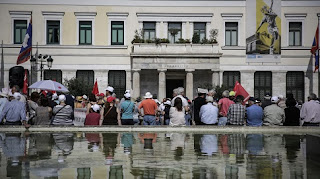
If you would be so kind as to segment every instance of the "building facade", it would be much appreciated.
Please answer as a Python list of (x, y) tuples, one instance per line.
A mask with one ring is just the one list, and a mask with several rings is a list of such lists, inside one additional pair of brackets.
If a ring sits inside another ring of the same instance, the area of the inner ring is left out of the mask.
[[(9, 84), (9, 69), (14, 66), (26, 31), (27, 26), (32, 16), (33, 34), (33, 54), (50, 54), (54, 60), (52, 68), (43, 72), (44, 79), (53, 79), (60, 82), (76, 77), (91, 86), (97, 78), (100, 93), (109, 85), (114, 86), (117, 94), (121, 97), (126, 88), (133, 90), (133, 97), (143, 96), (148, 90), (160, 99), (172, 96), (172, 89), (181, 86), (185, 87), (187, 97), (192, 98), (196, 95), (196, 87), (224, 85), (227, 89), (232, 89), (236, 81), (240, 82), (250, 95), (262, 98), (265, 93), (269, 92), (273, 95), (285, 95), (291, 91), (297, 99), (304, 101), (311, 91), (319, 95), (319, 73), (313, 73), (314, 67), (314, 59), (311, 55), (310, 51), (317, 26), (320, 20), (320, 2), (315, 0), (305, 1), (297, 1), (281, 0), (276, 8), (280, 9), (277, 17), (282, 20), (277, 22), (279, 31), (281, 56), (275, 60), (248, 59), (248, 54), (255, 53), (260, 43), (255, 36), (246, 36), (251, 29), (248, 23), (253, 11), (249, 5), (251, 0), (219, 1), (131, 1), (93, 0), (89, 2), (62, 1), (44, 2), (38, 0), (22, 1), (15, 1), (3, 0), (0, 7), (0, 23), (1, 27), (0, 40), (3, 40), (4, 74), (5, 87)], [(31, 68), (30, 62), (21, 64), (24, 68), (34, 72)], [(271, 0), (256, 0), (257, 4), (263, 2), (270, 6)], [(272, 33), (261, 34), (271, 39)], [(40, 80), (39, 71), (36, 79)], [(255, 10), (258, 17), (259, 11)], [(145, 41), (139, 41), (140, 37)]]

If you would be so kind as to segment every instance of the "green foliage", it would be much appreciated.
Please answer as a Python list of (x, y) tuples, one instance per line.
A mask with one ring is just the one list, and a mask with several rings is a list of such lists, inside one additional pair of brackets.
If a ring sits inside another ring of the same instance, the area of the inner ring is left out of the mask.
[(159, 41), (162, 43), (170, 43), (168, 39), (164, 38), (163, 38)]
[(200, 36), (196, 33), (194, 33), (192, 39), (192, 43), (196, 44), (200, 43)]
[(206, 39), (208, 38), (204, 38), (201, 40), (201, 44), (210, 44), (210, 40)]
[(190, 43), (190, 39), (187, 39), (179, 38), (178, 42), (175, 43), (182, 43), (180, 44), (186, 43)]
[(135, 43), (144, 43), (143, 34), (143, 30), (137, 31), (139, 30), (135, 30), (135, 33), (134, 38), (131, 42), (132, 44)]
[(65, 79), (64, 85), (67, 87), (71, 95), (76, 96), (81, 96), (85, 94), (87, 95), (91, 93), (92, 91), (93, 85), (86, 85), (83, 81), (76, 78), (73, 78), (69, 80), (67, 79)]
[(212, 29), (209, 31), (210, 41), (212, 43), (217, 43), (218, 29)]
[(178, 29), (169, 29), (170, 34), (173, 36), (177, 35), (180, 30)]

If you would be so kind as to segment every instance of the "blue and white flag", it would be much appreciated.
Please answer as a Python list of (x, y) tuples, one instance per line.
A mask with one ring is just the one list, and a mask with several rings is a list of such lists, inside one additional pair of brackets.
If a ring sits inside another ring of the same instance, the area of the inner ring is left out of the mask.
[(32, 48), (32, 19), (31, 19), (28, 26), (26, 34), (23, 41), (22, 45), (17, 61), (17, 65), (18, 65), (27, 61), (30, 59)]

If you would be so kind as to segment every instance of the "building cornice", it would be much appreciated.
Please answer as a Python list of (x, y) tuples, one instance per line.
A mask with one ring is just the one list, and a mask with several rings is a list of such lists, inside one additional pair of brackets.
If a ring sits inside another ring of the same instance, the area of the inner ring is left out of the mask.
[(12, 15), (31, 15), (32, 13), (32, 11), (9, 11), (9, 14)]
[(107, 12), (106, 15), (109, 16), (123, 16), (127, 17), (129, 14), (130, 13), (124, 12)]
[(96, 16), (97, 14), (97, 12), (74, 12), (74, 15), (77, 16)]
[(64, 16), (65, 12), (60, 12), (46, 11), (42, 11), (42, 15), (45, 16)]
[(243, 15), (243, 13), (221, 13), (221, 17), (236, 17), (241, 18)]
[(211, 17), (215, 14), (211, 13), (141, 13), (137, 12), (136, 15), (139, 17)]
[(307, 15), (307, 13), (286, 13), (284, 14), (286, 18), (298, 18), (296, 17), (301, 18), (305, 18)]

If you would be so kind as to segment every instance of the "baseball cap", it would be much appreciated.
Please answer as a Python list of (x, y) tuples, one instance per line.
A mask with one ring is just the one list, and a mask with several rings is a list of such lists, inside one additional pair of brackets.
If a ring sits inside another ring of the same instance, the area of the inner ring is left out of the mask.
[(109, 85), (106, 89), (106, 91), (108, 91), (113, 92), (114, 90), (114, 88), (110, 86)]
[(234, 91), (230, 91), (229, 94), (229, 96), (235, 96), (235, 92)]
[(277, 103), (279, 99), (278, 96), (274, 96), (271, 98), (271, 102), (276, 103)]
[(130, 98), (131, 97), (130, 93), (125, 93), (124, 96), (126, 98)]

